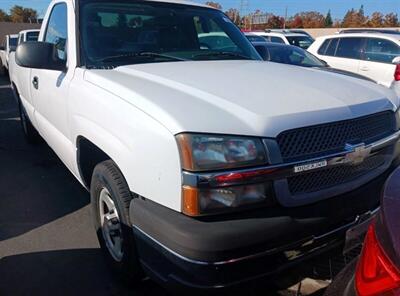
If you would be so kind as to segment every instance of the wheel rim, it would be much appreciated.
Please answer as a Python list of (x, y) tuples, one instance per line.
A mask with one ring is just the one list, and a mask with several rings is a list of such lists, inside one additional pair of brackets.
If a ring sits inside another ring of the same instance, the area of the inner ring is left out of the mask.
[(120, 262), (123, 256), (122, 245), (123, 242), (121, 225), (117, 209), (113, 201), (109, 192), (106, 188), (103, 188), (100, 193), (99, 200), (99, 212), (102, 231), (102, 234), (108, 250), (109, 252), (116, 261)]

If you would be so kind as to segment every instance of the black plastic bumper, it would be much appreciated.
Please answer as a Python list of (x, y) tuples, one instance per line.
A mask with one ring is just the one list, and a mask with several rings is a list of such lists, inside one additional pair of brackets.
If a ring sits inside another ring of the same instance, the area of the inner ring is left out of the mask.
[(296, 208), (286, 208), (278, 206), (260, 209), (245, 213), (233, 214), (222, 217), (211, 217), (199, 219), (191, 218), (142, 198), (134, 199), (131, 204), (130, 215), (142, 265), (149, 275), (164, 284), (204, 289), (238, 286), (245, 282), (271, 278), (282, 273), (289, 274), (288, 269), (310, 269), (312, 265), (303, 263), (328, 254), (341, 252), (344, 244), (346, 230), (355, 225), (358, 216), (378, 208), (381, 191), (386, 179), (394, 167), (380, 177), (352, 192), (310, 205)]

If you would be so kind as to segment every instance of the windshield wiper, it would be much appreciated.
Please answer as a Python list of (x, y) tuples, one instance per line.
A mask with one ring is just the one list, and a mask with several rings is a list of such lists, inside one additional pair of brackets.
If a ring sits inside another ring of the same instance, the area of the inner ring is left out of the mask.
[(251, 60), (253, 59), (249, 57), (238, 53), (232, 52), (218, 51), (220, 52), (212, 52), (204, 53), (196, 55), (193, 56), (194, 59), (201, 57), (209, 57), (216, 56), (214, 57), (223, 56), (232, 57), (249, 60)]
[(126, 53), (118, 55), (113, 56), (109, 56), (95, 61), (98, 62), (111, 62), (117, 60), (128, 58), (140, 58), (144, 57), (155, 58), (162, 58), (173, 61), (187, 61), (187, 59), (177, 57), (153, 52), (134, 52), (130, 53)]

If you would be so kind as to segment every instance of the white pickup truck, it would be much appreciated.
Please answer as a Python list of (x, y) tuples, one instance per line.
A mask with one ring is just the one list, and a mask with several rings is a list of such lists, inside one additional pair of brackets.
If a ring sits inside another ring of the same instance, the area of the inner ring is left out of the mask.
[(9, 68), (9, 57), (11, 52), (15, 51), (17, 45), (18, 39), (18, 35), (7, 35), (0, 46), (0, 74), (4, 74)]
[(139, 278), (145, 274), (168, 286), (213, 289), (238, 286), (259, 279), (285, 278), (292, 276), (291, 269), (306, 275), (323, 254), (343, 248), (346, 232), (379, 208), (380, 189), (399, 154), (400, 99), (390, 90), (361, 79), (287, 65), (264, 62), (242, 33), (221, 11), (193, 3), (175, 0), (144, 1), (122, 0), (56, 0), (51, 3), (43, 23), (38, 42), (27, 42), (17, 46), (16, 57), (18, 82), (12, 81), (13, 90), (20, 104), (21, 122), (28, 140), (35, 142), (41, 135), (78, 180), (90, 191), (94, 221), (100, 243), (112, 267), (121, 272)]

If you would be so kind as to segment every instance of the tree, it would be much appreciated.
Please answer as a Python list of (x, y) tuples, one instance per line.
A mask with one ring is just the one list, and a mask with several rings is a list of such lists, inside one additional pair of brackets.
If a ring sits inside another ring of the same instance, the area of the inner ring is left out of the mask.
[(16, 5), (10, 9), (10, 19), (11, 21), (16, 23), (29, 22), (33, 22), (37, 20), (38, 16), (37, 11), (30, 8), (25, 8), (21, 6)]
[(363, 27), (367, 25), (368, 19), (364, 14), (364, 9), (362, 5), (361, 8), (357, 11), (353, 9), (349, 10), (346, 14), (344, 18), (342, 23), (342, 27)]
[(303, 28), (321, 28), (325, 26), (325, 18), (321, 13), (314, 11), (310, 11), (308, 12), (303, 12), (296, 14), (294, 18), (301, 18), (302, 20), (302, 24)]
[(333, 22), (331, 14), (331, 10), (329, 10), (325, 18), (325, 27), (330, 28), (332, 27), (333, 23)]
[(386, 15), (384, 19), (383, 26), (388, 27), (396, 27), (400, 25), (399, 22), (398, 15), (394, 13), (390, 13)]
[(232, 8), (230, 8), (226, 13), (231, 20), (237, 25), (240, 25), (241, 23), (241, 19), (239, 10)]
[(207, 5), (215, 8), (221, 10), (222, 8), (222, 6), (217, 2), (209, 1), (205, 3)]
[(293, 28), (303, 28), (303, 19), (298, 15), (290, 19), (288, 23), (288, 27)]
[(378, 28), (383, 26), (384, 18), (383, 14), (379, 12), (374, 12), (371, 16), (368, 22), (368, 27)]
[(283, 28), (284, 22), (285, 22), (284, 18), (279, 16), (273, 15), (271, 15), (268, 19), (266, 26), (266, 28), (274, 29), (278, 29)]
[(0, 9), (0, 22), (5, 22), (9, 21), (9, 16), (4, 11)]

